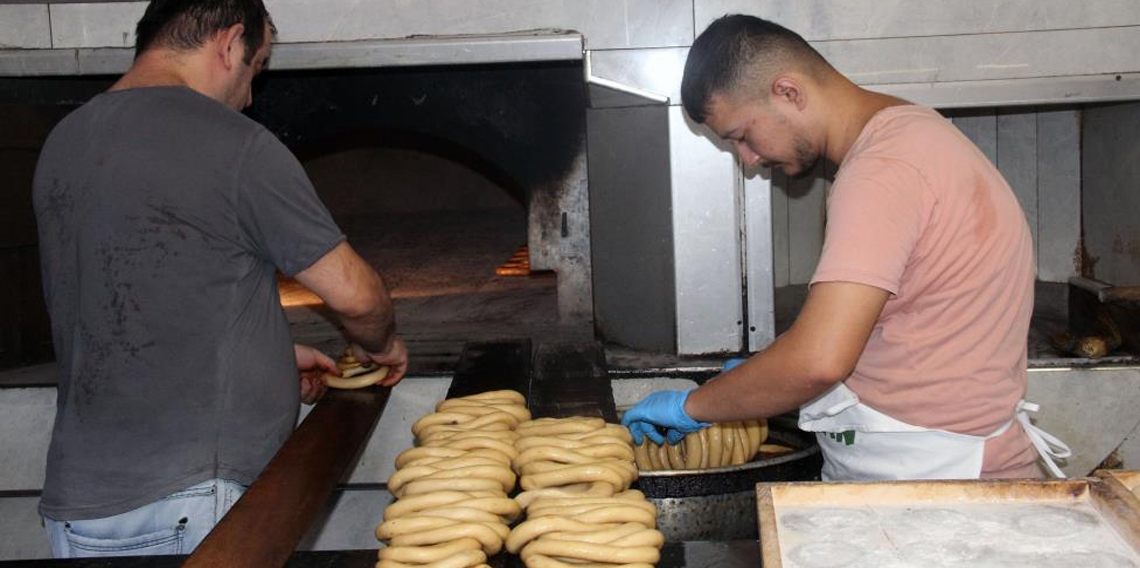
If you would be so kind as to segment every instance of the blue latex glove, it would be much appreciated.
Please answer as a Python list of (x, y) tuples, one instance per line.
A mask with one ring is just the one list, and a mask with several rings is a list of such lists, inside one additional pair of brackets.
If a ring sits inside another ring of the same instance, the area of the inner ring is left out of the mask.
[(730, 370), (734, 368), (747, 361), (747, 358), (732, 358), (725, 361), (722, 368), (722, 372)]
[[(652, 393), (625, 412), (622, 419), (622, 424), (628, 427), (636, 444), (640, 445), (646, 436), (659, 445), (665, 443), (667, 437), (669, 443), (674, 445), (682, 440), (686, 434), (698, 431), (711, 424), (695, 421), (684, 410), (684, 405), (691, 391), (660, 391)], [(658, 431), (657, 426), (666, 428), (666, 437)]]

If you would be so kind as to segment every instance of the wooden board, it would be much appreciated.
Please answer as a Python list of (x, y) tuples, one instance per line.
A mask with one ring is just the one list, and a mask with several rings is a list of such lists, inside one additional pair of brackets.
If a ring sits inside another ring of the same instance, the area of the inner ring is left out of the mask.
[(1140, 470), (1098, 470), (1094, 472), (1095, 476), (1104, 480), (1107, 485), (1118, 492), (1122, 501), (1129, 504), (1138, 511), (1140, 511)]
[(1087, 505), (1116, 533), (1127, 547), (1140, 554), (1140, 511), (1124, 500), (1119, 492), (1100, 479), (1042, 480), (976, 480), (954, 481), (762, 483), (757, 485), (757, 503), (763, 567), (768, 568), (785, 568), (778, 522), (779, 514), (795, 508), (818, 507), (855, 508), (870, 505), (877, 507), (941, 506), (948, 508), (977, 505)]

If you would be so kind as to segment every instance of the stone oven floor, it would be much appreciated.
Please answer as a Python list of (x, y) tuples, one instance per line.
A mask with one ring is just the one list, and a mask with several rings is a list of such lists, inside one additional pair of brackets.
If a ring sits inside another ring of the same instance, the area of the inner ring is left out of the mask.
[[(383, 275), (395, 301), (398, 331), (410, 347), (413, 373), (447, 372), (457, 359), (465, 342), (525, 338), (550, 338), (561, 334), (557, 324), (556, 279), (554, 273), (537, 273), (530, 276), (497, 276), (493, 271), (526, 242), (526, 218), (523, 210), (494, 209), (488, 210), (425, 213), (390, 216), (371, 215), (337, 219), (353, 247)], [(331, 354), (338, 353), (345, 341), (322, 305), (309, 303), (318, 300), (293, 282), (282, 283), (282, 298), (296, 340), (319, 348)]]

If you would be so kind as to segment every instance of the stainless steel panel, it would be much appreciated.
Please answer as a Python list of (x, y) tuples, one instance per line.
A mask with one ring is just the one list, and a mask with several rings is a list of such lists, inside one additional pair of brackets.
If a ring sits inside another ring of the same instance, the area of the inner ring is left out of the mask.
[(534, 0), (523, 2), (516, 0), (391, 0), (368, 2), (352, 0), (267, 0), (267, 6), (279, 28), (281, 42), (306, 42), (396, 38), (424, 35), (436, 36), (497, 34), (546, 28), (574, 30), (586, 37), (590, 48), (621, 48), (686, 45), (692, 42), (692, 0)]
[(279, 69), (312, 69), (484, 63), (543, 61), (558, 60), (577, 60), (582, 58), (582, 36), (575, 33), (550, 32), (545, 33), (449, 38), (435, 37), (389, 40), (373, 40), (327, 43), (280, 44), (274, 47), (271, 67)]
[(1066, 282), (1068, 278), (1079, 274), (1079, 255), (1081, 224), (1080, 213), (1081, 170), (1080, 110), (1059, 110), (1055, 111), (1038, 111), (1037, 116), (1038, 150), (1037, 154), (1038, 214), (1038, 280), (1052, 282)]
[[(1083, 476), (1089, 473), (1140, 425), (1140, 414), (1134, 410), (1140, 405), (1140, 367), (1107, 367), (1087, 369), (1030, 369), (1028, 375), (1028, 390), (1025, 399), (1041, 405), (1041, 411), (1030, 415), (1035, 424), (1064, 441), (1073, 449), (1073, 456), (1061, 468), (1068, 476)], [(1074, 385), (1080, 385), (1079, 396), (1074, 396)]]
[(590, 220), (592, 248), (595, 329), (604, 340), (639, 349), (670, 353), (676, 349), (676, 328), (672, 201), (670, 192), (669, 111), (664, 104), (644, 105), (639, 107), (592, 109), (587, 112), (589, 158)]
[(58, 48), (127, 47), (133, 47), (135, 39), (135, 26), (145, 10), (147, 2), (129, 2), (131, 3), (75, 4), (53, 4), (49, 6), (50, 11), (53, 47)]
[(758, 174), (744, 177), (744, 268), (747, 272), (748, 340), (748, 351), (758, 351), (767, 347), (775, 338), (775, 290), (773, 252), (772, 213), (772, 173), (765, 170), (763, 176)]
[(988, 110), (977, 114), (973, 113), (953, 117), (952, 122), (963, 134), (967, 136), (992, 163), (996, 165), (997, 161), (997, 118), (993, 111)]
[(772, 182), (770, 191), (772, 210), (773, 240), (773, 283), (775, 287), (784, 287), (790, 285), (790, 241), (789, 200), (785, 191)]
[(0, 48), (51, 48), (51, 31), (47, 5), (0, 5)]
[(899, 0), (798, 0), (794, 2), (774, 0), (695, 0), (696, 30), (698, 34), (719, 16), (731, 13), (745, 13), (770, 19), (798, 32), (810, 41), (819, 40), (903, 37), (1105, 27), (1125, 25), (1140, 25), (1140, 4), (1132, 0), (1087, 0), (1080, 2), (1064, 0)]
[(797, 180), (790, 179), (781, 173), (774, 177), (776, 184), (788, 195), (789, 259), (789, 284), (807, 284), (814, 274), (822, 249), (825, 231), (825, 203), (829, 183), (825, 177), (824, 164), (820, 163), (813, 176)]
[(1140, 176), (1140, 144), (1134, 143), (1140, 128), (1140, 102), (1102, 107), (1090, 108), (1083, 110), (1082, 135), (1082, 209), (1086, 260), (1090, 268), (1086, 276), (1117, 286), (1140, 285), (1140, 204), (1140, 190), (1136, 187)]
[(608, 51), (588, 51), (586, 55), (591, 76), (607, 80), (619, 84), (628, 85), (647, 92), (654, 96), (667, 98), (671, 104), (680, 105), (680, 84), (688, 48), (667, 48)]
[(1023, 210), (1033, 239), (1035, 261), (1038, 241), (1037, 147), (1036, 116), (1033, 112), (1010, 112), (999, 113), (997, 117), (997, 167), (1011, 187)]
[(679, 354), (696, 354), (739, 350), (742, 346), (741, 225), (738, 189), (741, 178), (733, 155), (717, 141), (713, 141), (687, 119), (680, 107), (670, 106), (669, 111), (669, 129), (676, 283), (677, 345)]
[(774, 293), (774, 261), (772, 187), (770, 170), (744, 176), (743, 186), (745, 241), (745, 254), (747, 322), (748, 351), (755, 352), (767, 347), (775, 338)]
[(589, 332), (593, 319), (594, 309), (592, 281), (593, 277), (591, 259), (591, 225), (589, 187), (587, 165), (587, 149), (583, 148), (575, 160), (571, 170), (558, 183), (562, 184), (558, 204), (561, 223), (559, 229), (554, 270), (558, 271), (557, 292), (560, 324), (567, 327), (575, 327)]

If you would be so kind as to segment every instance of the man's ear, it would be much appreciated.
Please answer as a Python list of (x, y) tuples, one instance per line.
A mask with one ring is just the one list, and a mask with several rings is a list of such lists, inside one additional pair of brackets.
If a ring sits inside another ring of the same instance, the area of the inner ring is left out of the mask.
[(218, 52), (226, 69), (229, 70), (242, 63), (245, 55), (245, 46), (243, 41), (244, 25), (239, 23), (233, 25), (219, 33)]
[(797, 109), (802, 110), (806, 105), (806, 93), (801, 82), (793, 77), (787, 76), (779, 76), (773, 81), (771, 94), (774, 99), (781, 102), (793, 104)]

